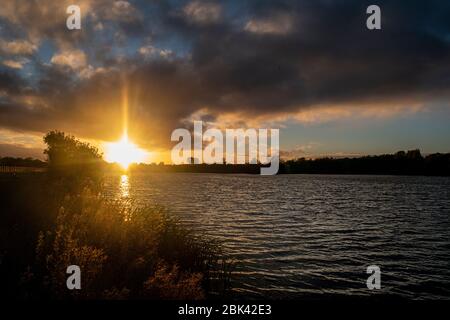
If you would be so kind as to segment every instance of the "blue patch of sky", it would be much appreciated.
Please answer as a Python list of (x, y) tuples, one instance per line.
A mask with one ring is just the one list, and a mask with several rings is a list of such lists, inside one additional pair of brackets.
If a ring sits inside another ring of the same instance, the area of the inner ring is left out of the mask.
[(40, 43), (38, 50), (37, 51), (37, 57), (40, 62), (45, 63), (50, 63), (50, 61), (56, 50), (56, 48), (54, 44), (51, 40), (45, 39)]
[(350, 118), (314, 124), (305, 124), (289, 122), (286, 128), (281, 130), (281, 148), (287, 150), (307, 145), (314, 146), (308, 152), (312, 154), (327, 154), (344, 153), (351, 154), (355, 153), (372, 154), (392, 153), (401, 150), (420, 149), (423, 153), (450, 152), (450, 128), (448, 124), (450, 120), (450, 110), (448, 105), (431, 106), (428, 111), (400, 115), (387, 118), (365, 118), (357, 120)]

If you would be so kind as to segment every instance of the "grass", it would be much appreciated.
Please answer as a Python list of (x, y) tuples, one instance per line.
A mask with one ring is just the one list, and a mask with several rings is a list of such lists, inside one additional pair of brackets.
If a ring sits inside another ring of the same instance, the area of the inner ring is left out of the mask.
[[(230, 280), (230, 266), (223, 258), (221, 246), (216, 242), (185, 228), (164, 208), (159, 206), (145, 207), (130, 207), (122, 203), (109, 200), (103, 194), (101, 184), (86, 179), (74, 181), (53, 177), (44, 173), (26, 173), (14, 175), (0, 175), (1, 226), (0, 233), (0, 268), (3, 275), (7, 275), (6, 284), (2, 293), (9, 298), (33, 299), (204, 299), (227, 294)], [(78, 265), (81, 269), (82, 290), (68, 290), (66, 286), (66, 268), (70, 265)]]

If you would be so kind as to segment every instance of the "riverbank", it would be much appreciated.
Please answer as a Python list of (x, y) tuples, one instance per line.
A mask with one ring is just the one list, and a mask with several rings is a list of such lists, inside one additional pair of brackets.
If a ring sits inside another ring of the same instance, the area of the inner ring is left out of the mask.
[[(1, 214), (0, 235), (1, 274), (4, 275), (2, 297), (20, 299), (204, 299), (226, 294), (230, 274), (226, 262), (222, 260), (222, 249), (219, 243), (183, 227), (167, 209), (157, 205), (129, 207), (118, 201), (111, 201), (105, 198), (102, 188), (94, 185), (87, 181), (81, 185), (72, 185), (63, 179), (55, 179), (44, 173), (20, 173), (16, 175), (2, 175), (0, 179)], [(66, 270), (71, 264), (81, 267), (82, 290), (69, 290), (66, 285), (67, 276)]]

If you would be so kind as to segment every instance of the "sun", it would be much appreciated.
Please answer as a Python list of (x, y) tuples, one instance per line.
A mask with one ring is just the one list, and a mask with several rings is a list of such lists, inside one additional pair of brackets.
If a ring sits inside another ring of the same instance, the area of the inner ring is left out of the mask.
[(124, 134), (121, 139), (117, 142), (111, 143), (106, 144), (105, 156), (105, 160), (111, 163), (117, 163), (124, 169), (128, 169), (129, 165), (133, 163), (137, 163), (144, 162), (148, 156), (148, 152), (138, 147), (133, 143), (129, 140), (127, 134)]

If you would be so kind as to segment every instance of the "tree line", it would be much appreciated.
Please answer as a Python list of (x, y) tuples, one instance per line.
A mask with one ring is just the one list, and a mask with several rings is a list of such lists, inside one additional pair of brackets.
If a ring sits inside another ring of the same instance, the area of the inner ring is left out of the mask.
[(330, 158), (308, 159), (303, 158), (299, 159), (286, 161), (281, 164), (279, 173), (300, 173), (323, 174), (372, 174), (395, 175), (429, 175), (450, 176), (450, 153), (443, 154), (441, 153), (436, 153), (423, 156), (419, 150), (412, 150), (408, 151), (400, 151), (394, 154), (389, 154), (374, 156), (366, 156), (355, 158)]
[[(402, 175), (421, 175), (450, 176), (450, 153), (436, 153), (425, 156), (421, 154), (420, 150), (411, 150), (409, 151), (400, 151), (394, 154), (388, 154), (372, 156), (366, 156), (354, 158), (335, 158), (329, 157), (313, 159), (309, 159), (303, 158), (281, 161), (278, 174), (357, 174)], [(261, 164), (242, 164), (238, 165), (228, 164), (195, 164), (175, 165), (153, 164), (139, 164), (131, 167), (132, 170), (140, 171), (159, 172), (183, 172), (206, 173), (238, 173), (259, 174), (260, 170)]]
[[(313, 159), (299, 158), (280, 162), (279, 174), (369, 174), (392, 175), (419, 175), (450, 176), (450, 153), (436, 153), (423, 156), (419, 149), (405, 151), (400, 151), (393, 154), (389, 154), (351, 158), (335, 158), (329, 157)], [(100, 168), (114, 170), (118, 169), (116, 165), (107, 163), (102, 159), (102, 155), (98, 149), (71, 136), (59, 131), (52, 131), (43, 137), (47, 147), (44, 153), (47, 157), (47, 162), (30, 158), (18, 158), (8, 157), (0, 158), (0, 166), (30, 167), (41, 168), (47, 167), (52, 171), (64, 175), (80, 176), (87, 175), (98, 175)], [(196, 164), (168, 165), (161, 164), (134, 164), (129, 169), (133, 171), (158, 172), (228, 173), (241, 173), (256, 174), (260, 173), (261, 164)]]
[(0, 157), (0, 166), (15, 167), (39, 168), (43, 168), (47, 167), (47, 163), (43, 161), (29, 157), (25, 158), (13, 157)]

